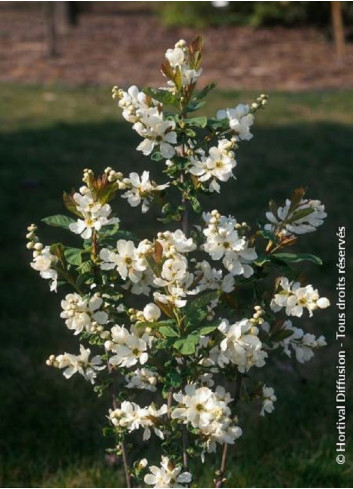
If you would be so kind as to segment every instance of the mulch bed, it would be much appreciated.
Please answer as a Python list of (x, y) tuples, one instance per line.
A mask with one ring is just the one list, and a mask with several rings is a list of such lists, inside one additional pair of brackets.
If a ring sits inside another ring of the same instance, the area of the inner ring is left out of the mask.
[[(118, 85), (125, 86), (134, 82), (140, 86), (161, 84), (162, 78), (159, 72), (159, 65), (166, 47), (171, 47), (180, 37), (190, 41), (200, 32), (189, 28), (165, 28), (153, 10), (147, 7), (145, 2), (104, 2), (92, 5), (80, 15), (79, 25), (58, 37), (59, 56), (49, 59), (46, 53), (45, 26), (42, 5), (35, 2), (26, 3), (0, 2), (0, 81), (14, 82), (84, 84)], [(211, 28), (202, 29), (206, 40), (203, 83), (216, 81), (221, 88), (269, 89), (290, 90), (351, 88), (353, 84), (353, 44), (348, 44), (344, 62), (339, 63), (336, 58), (333, 44), (324, 33), (314, 29), (287, 29), (279, 27), (268, 29), (256, 29), (249, 27), (229, 27)]]

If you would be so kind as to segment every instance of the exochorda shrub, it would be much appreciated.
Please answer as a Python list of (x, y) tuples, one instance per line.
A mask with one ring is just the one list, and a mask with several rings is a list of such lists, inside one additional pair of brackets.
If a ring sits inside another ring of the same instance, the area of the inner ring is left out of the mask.
[[(223, 184), (231, 185), (239, 146), (252, 138), (251, 130), (256, 112), (265, 106), (268, 97), (261, 94), (254, 103), (218, 111), (213, 118), (194, 117), (192, 113), (202, 107), (214, 84), (196, 90), (200, 75), (203, 42), (200, 36), (189, 45), (182, 40), (166, 52), (162, 70), (168, 84), (160, 89), (131, 87), (126, 91), (114, 86), (113, 95), (124, 117), (142, 138), (137, 150), (150, 157), (154, 165), (164, 165), (165, 182), (151, 182), (147, 169), (140, 175), (134, 172), (125, 176), (109, 167), (98, 177), (90, 170), (84, 170), (82, 186), (75, 192), (64, 195), (64, 203), (71, 216), (57, 215), (42, 219), (46, 224), (60, 227), (82, 237), (82, 248), (75, 248), (59, 243), (44, 246), (37, 236), (37, 226), (28, 227), (28, 249), (33, 250), (32, 266), (49, 284), (52, 291), (62, 287), (67, 293), (61, 302), (61, 316), (66, 326), (79, 340), (78, 353), (51, 354), (46, 364), (62, 370), (67, 380), (77, 373), (93, 384), (98, 395), (110, 389), (113, 403), (107, 409), (108, 426), (105, 431), (115, 439), (112, 451), (123, 458), (127, 486), (181, 487), (198, 484), (192, 476), (193, 463), (215, 457), (222, 461), (211, 483), (220, 488), (225, 481), (227, 452), (248, 428), (237, 419), (238, 404), (244, 398), (259, 403), (258, 409), (261, 416), (271, 413), (277, 398), (273, 388), (266, 383), (265, 369), (271, 355), (287, 355), (302, 363), (311, 359), (315, 350), (325, 345), (325, 339), (305, 332), (296, 323), (297, 319), (329, 306), (328, 299), (320, 297), (317, 290), (301, 281), (296, 264), (306, 260), (321, 264), (317, 256), (286, 251), (304, 234), (315, 231), (327, 216), (321, 201), (306, 199), (304, 190), (299, 188), (280, 206), (270, 201), (270, 208), (256, 230), (232, 216), (222, 215), (214, 208)], [(121, 197), (137, 212), (147, 213), (151, 205), (160, 206), (162, 230), (151, 240), (125, 229), (121, 217), (114, 215), (109, 202)], [(130, 444), (137, 434), (138, 444), (146, 442), (146, 458), (133, 460)], [(160, 460), (148, 455), (148, 439), (159, 439)], [(203, 210), (199, 201), (202, 194), (214, 202)], [(262, 368), (262, 383), (251, 375)], [(173, 205), (172, 192), (179, 194), (179, 202)], [(246, 381), (246, 397), (242, 390)]]

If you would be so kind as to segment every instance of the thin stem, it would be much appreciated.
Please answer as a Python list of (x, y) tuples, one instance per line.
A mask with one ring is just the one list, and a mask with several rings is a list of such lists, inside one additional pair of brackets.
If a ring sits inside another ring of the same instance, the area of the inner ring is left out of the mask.
[[(227, 460), (228, 450), (228, 445), (226, 442), (223, 447), (221, 463), (221, 466), (219, 471), (217, 475), (217, 478), (215, 482), (215, 487), (217, 488), (221, 488), (223, 483), (225, 480), (225, 476)], [(233, 402), (235, 406), (238, 403), (240, 396), (242, 381), (242, 376), (238, 374), (235, 385), (234, 397), (234, 401)]]
[[(120, 441), (120, 447), (122, 455), (122, 458), (126, 483), (126, 487), (128, 488), (132, 488), (132, 485), (130, 472), (126, 449), (124, 441)], [(112, 386), (112, 400), (113, 410), (117, 409), (116, 396), (115, 397), (114, 387), (114, 383)], [(112, 373), (113, 369), (111, 365), (110, 366), (109, 361), (107, 361), (107, 367), (110, 374)]]
[(171, 415), (171, 409), (173, 398), (173, 392), (171, 389), (168, 393), (167, 402), (167, 410), (168, 416), (170, 419)]
[(228, 450), (229, 445), (226, 443), (225, 445), (224, 443), (222, 454), (221, 466), (218, 477), (216, 481), (216, 483), (215, 487), (217, 488), (221, 488), (224, 480), (224, 474), (225, 476), (227, 458)]
[[(189, 439), (187, 427), (184, 424), (183, 429), (182, 435), (183, 443), (183, 461), (184, 471), (188, 471), (189, 469), (189, 458), (187, 450), (188, 450), (189, 444)], [(189, 487), (188, 483), (185, 487)]]
[(128, 461), (127, 458), (126, 449), (125, 445), (123, 441), (121, 441), (120, 445), (121, 449), (123, 462), (124, 468), (125, 477), (126, 481), (126, 487), (128, 488), (132, 488), (131, 478)]

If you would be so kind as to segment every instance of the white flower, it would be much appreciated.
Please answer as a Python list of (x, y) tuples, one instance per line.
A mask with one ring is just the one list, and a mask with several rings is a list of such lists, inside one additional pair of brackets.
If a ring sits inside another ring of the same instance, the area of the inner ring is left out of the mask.
[(222, 262), (226, 269), (233, 275), (243, 275), (247, 278), (253, 274), (253, 269), (249, 264), (258, 257), (254, 248), (249, 248), (246, 239), (237, 232), (237, 221), (232, 217), (221, 216), (215, 209), (212, 213), (203, 213), (203, 219), (208, 226), (202, 231), (206, 238), (206, 242), (203, 248), (209, 254), (213, 260), (219, 260), (223, 258)]
[(161, 286), (166, 285), (169, 283), (178, 282), (183, 282), (186, 276), (187, 272), (187, 260), (183, 257), (179, 258), (170, 258), (165, 261), (162, 268), (161, 274), (162, 280), (157, 281), (157, 278), (155, 281), (156, 284)]
[(274, 402), (278, 401), (275, 395), (274, 390), (272, 387), (268, 387), (264, 384), (262, 391), (263, 398), (263, 402), (261, 411), (260, 415), (265, 417), (265, 413), (272, 413), (274, 409)]
[(109, 204), (102, 204), (94, 199), (93, 196), (87, 187), (81, 187), (80, 192), (73, 195), (73, 200), (75, 201), (77, 210), (82, 215), (83, 219), (78, 219), (76, 222), (69, 225), (69, 229), (76, 234), (80, 234), (83, 239), (87, 239), (91, 238), (93, 230), (99, 231), (103, 226), (117, 224), (121, 221), (117, 218), (108, 218), (111, 213), (111, 208)]
[(151, 345), (154, 337), (144, 333), (140, 338), (138, 335), (138, 331), (132, 327), (130, 332), (123, 326), (116, 325), (111, 328), (111, 339), (105, 342), (105, 346), (106, 350), (115, 353), (109, 360), (110, 365), (125, 367), (131, 367), (139, 363), (142, 365), (148, 361), (148, 349)]
[(165, 56), (168, 60), (171, 66), (174, 68), (181, 65), (185, 62), (185, 52), (182, 48), (178, 47), (173, 48), (175, 49), (168, 49), (165, 54)]
[(189, 168), (189, 172), (195, 176), (197, 176), (200, 182), (206, 182), (212, 180), (208, 190), (219, 192), (220, 187), (216, 182), (216, 180), (225, 182), (233, 175), (232, 170), (236, 165), (236, 161), (232, 149), (235, 143), (222, 138), (218, 143), (218, 147), (214, 146), (209, 149), (208, 155), (201, 151), (200, 156), (196, 154), (190, 158), (191, 167)]
[(147, 97), (145, 93), (139, 91), (138, 86), (131, 86), (126, 93), (122, 90), (119, 91), (119, 100), (118, 104), (123, 110), (122, 114), (125, 119), (129, 122), (134, 123), (139, 120), (139, 114), (149, 108)]
[[(116, 354), (109, 359), (110, 365), (125, 367), (131, 367), (139, 363), (142, 365), (147, 362), (148, 358), (147, 347), (147, 343), (142, 339), (134, 335), (129, 334), (126, 338), (123, 344), (118, 344), (111, 348)], [(105, 342), (108, 343), (110, 346), (110, 342)]]
[[(294, 351), (297, 361), (301, 363), (304, 363), (310, 360), (314, 355), (314, 351), (327, 345), (325, 338), (323, 335), (317, 338), (312, 334), (306, 333), (301, 329), (293, 326), (292, 321), (288, 320), (283, 323), (283, 331), (289, 332), (293, 333), (279, 342), (275, 343), (274, 348), (282, 347), (285, 354), (290, 358), (292, 354), (292, 350)], [(270, 325), (267, 323), (263, 323), (263, 328), (266, 332), (270, 332)]]
[(103, 303), (103, 299), (96, 294), (89, 299), (85, 299), (76, 293), (66, 295), (65, 299), (61, 303), (63, 311), (59, 316), (67, 320), (65, 321), (67, 328), (76, 332), (73, 334), (78, 334), (85, 330), (91, 333), (94, 322), (100, 325), (106, 324), (108, 320), (108, 314), (104, 311), (99, 310)]
[(160, 108), (154, 107), (143, 112), (138, 122), (133, 125), (133, 129), (141, 136), (145, 139), (141, 142), (137, 148), (137, 150), (142, 151), (144, 155), (149, 155), (157, 145), (161, 153), (164, 158), (168, 159), (175, 155), (175, 150), (173, 145), (177, 144), (177, 133), (174, 131), (176, 122), (163, 119), (163, 114), (160, 110)]
[(215, 290), (219, 290), (228, 293), (232, 292), (234, 289), (234, 276), (229, 273), (223, 277), (222, 270), (217, 270), (211, 267), (210, 263), (205, 260), (196, 264), (197, 271), (195, 275), (198, 284), (196, 290), (197, 294), (200, 291), (208, 289)]
[(168, 187), (169, 184), (160, 185), (152, 184), (149, 178), (149, 171), (144, 171), (141, 177), (135, 172), (129, 174), (129, 179), (124, 180), (124, 185), (130, 185), (131, 187), (127, 192), (122, 195), (123, 198), (126, 198), (131, 206), (134, 207), (138, 206), (142, 202), (142, 212), (144, 213), (148, 211), (152, 197), (152, 192), (160, 191)]
[(57, 262), (57, 257), (51, 254), (49, 246), (45, 246), (42, 250), (38, 250), (34, 251), (34, 255), (33, 260), (30, 264), (33, 269), (40, 272), (40, 276), (45, 279), (51, 280), (50, 289), (52, 291), (57, 291), (57, 281), (58, 275), (56, 270), (50, 267)]
[(109, 417), (113, 425), (117, 430), (118, 432), (122, 432), (126, 431), (131, 432), (140, 428), (144, 428), (143, 439), (148, 440), (151, 435), (151, 430), (162, 439), (164, 439), (163, 431), (159, 427), (159, 419), (167, 413), (168, 409), (166, 404), (163, 405), (157, 410), (154, 405), (142, 408), (136, 403), (127, 401), (123, 401), (119, 409), (109, 410)]
[(266, 212), (266, 216), (270, 223), (265, 225), (265, 229), (274, 232), (278, 229), (281, 234), (290, 236), (299, 235), (315, 231), (320, 226), (323, 224), (324, 220), (327, 216), (324, 205), (318, 200), (301, 199), (300, 203), (293, 208), (291, 200), (287, 199), (283, 207), (278, 207), (276, 214), (270, 211)]
[(161, 311), (159, 307), (155, 304), (153, 303), (149, 303), (144, 307), (143, 311), (143, 315), (146, 321), (151, 322), (158, 321), (158, 320), (161, 315)]
[(145, 260), (140, 257), (138, 251), (135, 247), (133, 241), (127, 241), (122, 239), (117, 241), (117, 253), (116, 253), (104, 247), (100, 252), (100, 257), (102, 261), (101, 265), (100, 265), (103, 270), (108, 270), (116, 267), (118, 272), (123, 280), (129, 278), (132, 282), (137, 283), (139, 282), (142, 276), (141, 272), (143, 272), (147, 267)]
[(182, 420), (180, 421), (185, 424), (190, 423), (193, 427), (199, 429), (207, 440), (206, 445), (208, 453), (216, 450), (216, 442), (220, 444), (228, 443), (232, 445), (237, 437), (241, 436), (242, 431), (238, 426), (234, 425), (228, 405), (232, 400), (229, 394), (223, 388), (219, 386), (213, 391), (207, 387), (198, 387), (194, 384), (190, 384), (185, 387), (185, 394), (182, 392), (175, 393), (173, 396), (178, 403), (178, 407), (173, 410), (171, 415), (172, 419)]
[(126, 387), (130, 389), (134, 389), (147, 390), (153, 392), (157, 390), (156, 386), (159, 378), (158, 374), (156, 372), (146, 368), (142, 368), (128, 373), (125, 377), (127, 383)]
[(151, 466), (149, 469), (151, 473), (144, 476), (144, 481), (145, 483), (156, 488), (179, 488), (184, 487), (179, 484), (187, 484), (191, 482), (192, 478), (191, 474), (188, 472), (182, 472), (182, 466), (176, 466), (170, 461), (168, 457), (162, 456), (161, 463), (160, 467), (155, 466)]
[(187, 301), (185, 298), (186, 296), (186, 291), (181, 287), (176, 286), (168, 285), (166, 294), (161, 293), (157, 291), (153, 293), (153, 297), (157, 302), (161, 302), (163, 304), (170, 304), (174, 305), (179, 308), (183, 308), (186, 305)]
[(76, 355), (65, 353), (56, 357), (51, 364), (60, 369), (64, 369), (64, 376), (68, 379), (72, 377), (75, 373), (79, 373), (87, 380), (94, 384), (97, 374), (97, 372), (105, 368), (102, 359), (99, 355), (95, 356), (90, 360), (89, 357), (91, 352), (90, 349), (86, 349), (80, 344), (80, 354), (76, 356)]
[[(166, 51), (165, 56), (169, 63), (175, 75), (177, 73), (181, 75), (181, 83), (183, 86), (187, 86), (196, 82), (203, 70), (200, 69), (196, 70), (189, 65), (189, 56), (188, 49), (184, 40), (179, 40), (175, 45), (175, 47)], [(169, 85), (174, 92), (176, 88), (175, 84), (172, 80), (168, 80), (168, 87)]]
[(317, 309), (324, 309), (330, 306), (330, 303), (328, 299), (324, 297), (320, 298), (318, 291), (313, 289), (312, 285), (308, 285), (303, 288), (299, 282), (290, 281), (285, 277), (280, 277), (279, 284), (280, 289), (278, 293), (275, 294), (271, 302), (271, 308), (275, 313), (285, 307), (287, 316), (294, 316), (301, 317), (305, 308), (307, 309), (310, 317), (313, 315), (313, 311)]
[(218, 110), (217, 115), (217, 119), (223, 119), (228, 118), (230, 128), (234, 130), (238, 135), (241, 140), (250, 140), (253, 136), (250, 131), (250, 127), (254, 124), (254, 115), (250, 113), (250, 109), (248, 105), (240, 104), (233, 109)]
[(142, 151), (144, 155), (149, 155), (156, 146), (159, 150), (164, 158), (171, 158), (175, 153), (174, 145), (177, 143), (177, 135), (175, 131), (175, 122), (165, 119), (162, 111), (163, 104), (147, 96), (135, 86), (128, 88), (128, 92), (113, 89), (119, 100), (119, 105), (123, 110), (123, 117), (133, 124), (133, 128), (144, 140), (138, 145), (137, 150)]
[(237, 365), (239, 372), (243, 373), (248, 371), (252, 366), (261, 367), (265, 365), (265, 361), (268, 355), (263, 349), (262, 343), (258, 337), (258, 328), (252, 324), (249, 320), (245, 318), (233, 324), (229, 324), (228, 320), (223, 320), (217, 329), (225, 336), (220, 345), (220, 349), (217, 360), (218, 364), (222, 367), (230, 362)]
[(196, 244), (192, 238), (187, 238), (184, 233), (181, 229), (177, 229), (177, 230), (173, 232), (167, 231), (162, 233), (158, 233), (158, 241), (162, 244), (163, 250), (163, 254), (167, 257), (175, 256), (175, 253), (188, 253), (196, 249)]

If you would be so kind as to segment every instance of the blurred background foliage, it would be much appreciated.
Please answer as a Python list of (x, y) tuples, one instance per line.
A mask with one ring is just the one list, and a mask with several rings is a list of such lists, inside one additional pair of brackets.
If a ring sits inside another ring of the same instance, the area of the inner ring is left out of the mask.
[[(288, 27), (303, 26), (315, 26), (327, 29), (330, 25), (331, 15), (331, 2), (323, 1), (314, 2), (310, 1), (280, 1), (228, 2), (229, 5), (215, 9), (213, 2), (202, 1), (198, 2), (191, 1), (183, 2), (170, 1), (172, 2), (164, 2), (160, 10), (160, 14), (163, 21), (167, 26), (193, 26), (197, 28), (201, 28), (211, 25), (215, 26), (228, 25), (238, 25), (258, 27), (266, 27), (280, 25)], [(346, 24), (351, 25), (353, 21), (353, 7), (352, 2), (342, 2), (342, 8)]]

